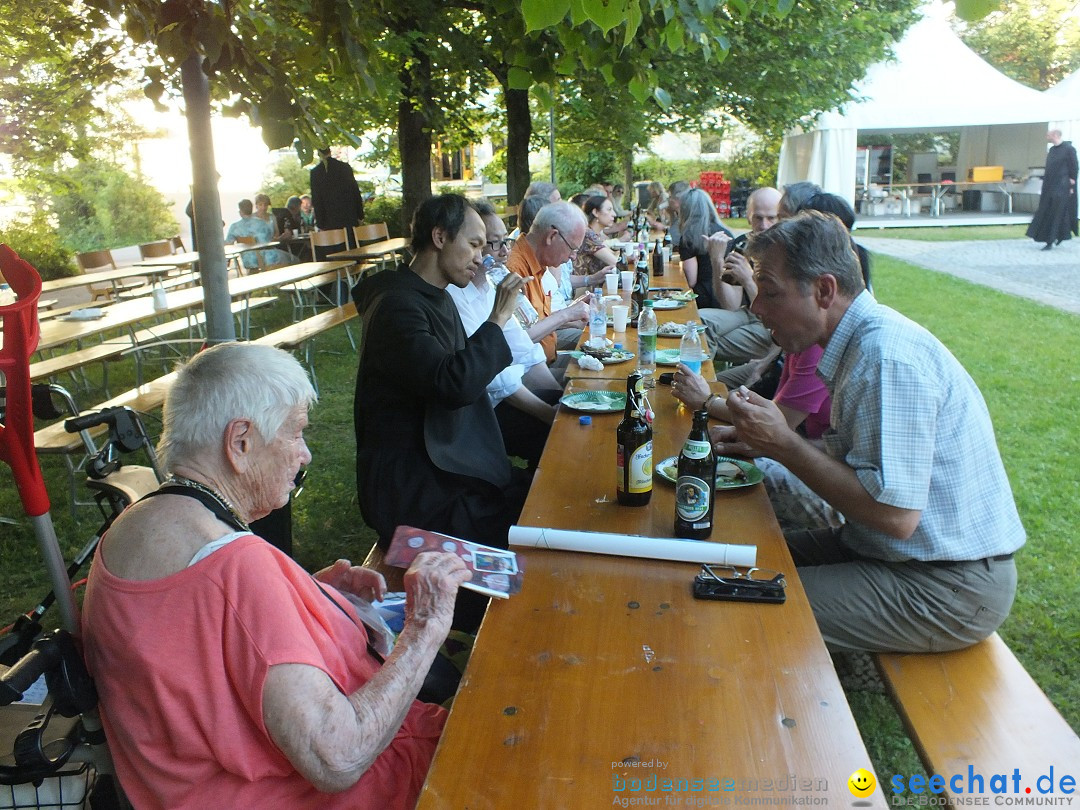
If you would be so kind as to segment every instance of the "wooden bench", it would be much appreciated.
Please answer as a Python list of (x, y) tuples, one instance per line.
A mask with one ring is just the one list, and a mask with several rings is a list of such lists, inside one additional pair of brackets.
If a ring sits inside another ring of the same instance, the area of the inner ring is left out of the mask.
[[(327, 311), (262, 337), (252, 342), (289, 349), (308, 343), (312, 338), (339, 324), (345, 323), (357, 315), (355, 306), (351, 303), (343, 307)], [(167, 393), (175, 378), (175, 372), (171, 372), (147, 383), (136, 387), (108, 400), (81, 411), (83, 413), (99, 411), (107, 407), (126, 406), (141, 413), (157, 410), (163, 405)], [(67, 433), (61, 421), (36, 430), (34, 436), (35, 448), (38, 453), (44, 455), (63, 455), (69, 469), (73, 504), (75, 491), (74, 472), (77, 468), (71, 461), (72, 457), (83, 453), (85, 449), (80, 435)], [(106, 426), (97, 426), (89, 431), (90, 438), (97, 438), (106, 432)], [(307, 358), (310, 364), (310, 351)]]
[[(1008, 774), (1007, 793), (1017, 793), (1011, 778), (1015, 768), (1021, 773), (1020, 796), (1040, 796), (1036, 779), (1054, 772), (1054, 797), (1063, 795), (1057, 782), (1064, 775), (1077, 776), (1080, 769), (1080, 740), (997, 633), (965, 650), (926, 654), (878, 654), (877, 665), (928, 774), (945, 776), (944, 793), (957, 798), (972, 793), (968, 783), (969, 767), (984, 778), (984, 795), (991, 795), (990, 778), (996, 774)], [(962, 776), (953, 788), (948, 782), (955, 773)]]
[[(348, 322), (357, 317), (357, 311), (352, 301), (340, 307), (334, 307), (259, 338), (251, 342), (276, 346), (284, 349), (291, 350), (304, 346), (304, 363), (308, 369), (314, 388), (318, 392), (318, 383), (313, 363), (312, 352), (312, 342), (314, 337), (338, 325), (344, 325), (348, 330)], [(355, 343), (350, 332), (349, 338), (355, 350)]]
[(317, 302), (320, 295), (328, 305), (334, 307), (339, 306), (336, 291), (328, 295), (320, 289), (325, 285), (338, 285), (341, 281), (351, 282), (352, 273), (346, 273), (347, 279), (342, 279), (338, 271), (333, 271), (319, 274), (296, 282), (283, 285), (279, 288), (291, 295), (294, 303), (294, 319), (300, 318), (306, 308), (311, 308), (313, 315), (317, 310)]
[[(167, 337), (205, 323), (205, 312), (198, 312), (190, 318), (180, 318), (136, 331), (130, 340), (120, 341), (108, 341), (44, 359), (30, 364), (30, 377), (32, 381), (38, 381), (60, 374), (80, 369), (89, 363), (115, 360), (124, 354), (140, 349), (150, 348)], [(261, 297), (243, 301), (232, 302), (231, 309), (234, 314), (239, 314), (247, 308), (257, 308), (275, 303), (278, 299), (271, 297)], [(104, 386), (107, 392), (107, 368), (106, 364)], [(141, 383), (141, 366), (138, 372)]]
[(121, 292), (118, 296), (120, 300), (127, 300), (152, 294), (153, 290), (159, 286), (165, 290), (184, 288), (200, 282), (200, 277), (196, 274), (187, 271), (179, 275), (170, 276), (155, 282), (149, 282), (128, 290)]

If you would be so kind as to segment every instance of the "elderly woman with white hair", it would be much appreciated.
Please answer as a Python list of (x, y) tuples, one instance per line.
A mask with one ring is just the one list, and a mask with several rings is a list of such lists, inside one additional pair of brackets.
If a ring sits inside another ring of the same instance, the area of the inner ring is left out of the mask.
[(370, 600), (386, 590), (381, 575), (342, 560), (312, 576), (249, 530), (249, 523), (287, 502), (296, 474), (311, 458), (302, 435), (315, 394), (302, 367), (286, 351), (233, 342), (208, 348), (180, 369), (165, 406), (161, 452), (171, 477), (160, 489), (125, 510), (102, 540), (89, 575), (82, 622), (86, 658), (100, 694), (103, 720), (122, 786), (136, 807), (203, 808), (402, 808), (414, 805), (446, 718), (442, 708), (413, 700), (450, 627), (457, 587), (469, 574), (454, 554), (420, 554), (405, 578), (408, 601), (405, 628), (385, 661), (372, 647), (367, 631), (342, 591)]

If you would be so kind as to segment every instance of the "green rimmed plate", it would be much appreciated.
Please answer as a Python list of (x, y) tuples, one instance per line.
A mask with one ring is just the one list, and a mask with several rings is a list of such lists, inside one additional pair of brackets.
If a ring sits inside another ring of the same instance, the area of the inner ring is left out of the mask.
[[(730, 457), (717, 456), (717, 472), (715, 484), (717, 490), (726, 489), (735, 489), (754, 485), (763, 481), (763, 474), (759, 468), (747, 461)], [(655, 465), (655, 472), (658, 477), (672, 484), (676, 483), (678, 456), (673, 456), (665, 459)]]
[(624, 411), (626, 403), (626, 393), (603, 391), (582, 391), (562, 396), (559, 402), (573, 410), (594, 413), (611, 413)]
[[(622, 363), (632, 359), (636, 356), (634, 353), (624, 350), (617, 350), (611, 349), (607, 357), (598, 358), (602, 364), (607, 365)], [(576, 350), (569, 353), (575, 360), (579, 359), (586, 353)]]
[(655, 360), (658, 365), (674, 366), (679, 363), (680, 353), (680, 349), (658, 349), (655, 353)]

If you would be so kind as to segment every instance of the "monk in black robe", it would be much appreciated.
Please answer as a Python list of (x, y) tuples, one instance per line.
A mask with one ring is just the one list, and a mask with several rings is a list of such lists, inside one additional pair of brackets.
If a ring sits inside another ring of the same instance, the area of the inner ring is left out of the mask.
[(1027, 230), (1027, 236), (1038, 242), (1046, 242), (1043, 250), (1047, 250), (1078, 233), (1077, 179), (1078, 165), (1077, 153), (1070, 141), (1063, 141), (1060, 130), (1051, 130), (1047, 135), (1047, 141), (1053, 144), (1047, 154), (1039, 205), (1034, 217)]
[(510, 466), (485, 386), (513, 360), (501, 328), (516, 307), (523, 279), (512, 274), (499, 285), (491, 318), (467, 338), (456, 307), (444, 288), (450, 283), (464, 288), (481, 268), (481, 250), (487, 237), (483, 220), (461, 196), (445, 195), (427, 200), (416, 212), (413, 227), (413, 262), (370, 277), (352, 291), (364, 324), (354, 404), (358, 501), (365, 522), (379, 534), (379, 547), (386, 548), (397, 525), (408, 525), (503, 548), (507, 547), (507, 529), (518, 519), (528, 487), (528, 474)]

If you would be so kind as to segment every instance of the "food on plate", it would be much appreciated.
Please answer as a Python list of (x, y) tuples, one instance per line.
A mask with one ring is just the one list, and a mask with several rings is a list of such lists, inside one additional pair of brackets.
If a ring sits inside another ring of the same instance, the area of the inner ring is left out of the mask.
[(686, 324), (675, 322), (667, 322), (659, 325), (657, 332), (658, 336), (671, 337), (680, 337), (685, 334), (686, 328)]
[(717, 464), (716, 471), (716, 475), (717, 479), (725, 479), (739, 481), (746, 481), (747, 477), (746, 472), (739, 466), (733, 462), (729, 461), (722, 461)]

